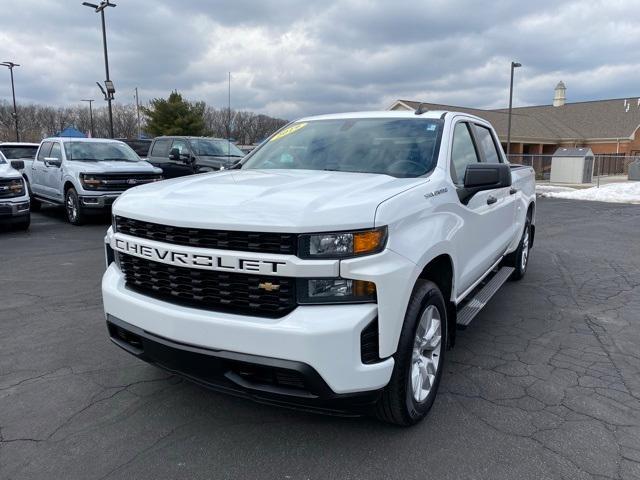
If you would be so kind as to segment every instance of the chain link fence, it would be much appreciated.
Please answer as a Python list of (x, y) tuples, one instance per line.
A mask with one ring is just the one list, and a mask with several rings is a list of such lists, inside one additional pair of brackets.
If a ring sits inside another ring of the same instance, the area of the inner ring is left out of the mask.
[[(632, 156), (601, 154), (603, 155), (594, 155), (593, 174), (593, 183), (599, 185), (600, 177), (625, 176), (628, 174), (628, 169), (629, 165), (640, 157)], [(553, 155), (531, 154), (510, 154), (508, 157), (511, 163), (534, 167), (537, 182), (550, 182), (552, 161)], [(560, 161), (566, 160), (561, 157), (558, 157)]]

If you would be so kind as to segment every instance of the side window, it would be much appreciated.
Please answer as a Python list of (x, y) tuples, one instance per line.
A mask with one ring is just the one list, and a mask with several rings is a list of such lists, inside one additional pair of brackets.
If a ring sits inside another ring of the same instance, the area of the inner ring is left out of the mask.
[(177, 139), (172, 142), (171, 150), (175, 148), (178, 149), (178, 150), (181, 155), (185, 154), (189, 154), (190, 151), (189, 146), (187, 141), (183, 139)]
[(150, 156), (153, 157), (168, 157), (169, 147), (171, 143), (171, 139), (159, 139), (154, 142)]
[(60, 144), (58, 142), (54, 142), (52, 146), (50, 153), (47, 157), (54, 158), (55, 158), (59, 160), (62, 160), (62, 156)]
[(40, 161), (44, 161), (44, 158), (49, 157), (52, 145), (52, 142), (43, 142), (37, 156), (37, 160)]
[(470, 131), (467, 123), (462, 122), (455, 125), (451, 158), (451, 173), (454, 183), (461, 185), (464, 181), (464, 177), (467, 165), (475, 163), (479, 161)]
[(484, 155), (484, 161), (487, 163), (502, 163), (501, 158), (499, 154), (493, 137), (490, 130), (485, 127), (478, 125), (474, 125), (478, 145)]

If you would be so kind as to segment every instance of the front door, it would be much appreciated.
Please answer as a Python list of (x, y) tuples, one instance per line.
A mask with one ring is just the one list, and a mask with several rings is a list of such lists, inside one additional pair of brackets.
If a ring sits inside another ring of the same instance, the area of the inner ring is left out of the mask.
[[(466, 290), (484, 274), (505, 252), (513, 231), (514, 203), (509, 192), (509, 188), (505, 188), (478, 192), (465, 203), (460, 201), (458, 210), (465, 227), (454, 237), (458, 259), (458, 295)], [(485, 132), (476, 130), (478, 127), (468, 122), (461, 121), (454, 126), (451, 156), (451, 177), (457, 188), (462, 189), (464, 184), (464, 176), (468, 165), (479, 162), (495, 162), (496, 157), (488, 155), (490, 144), (486, 144)], [(497, 161), (501, 161), (494, 144), (494, 153), (497, 157)]]

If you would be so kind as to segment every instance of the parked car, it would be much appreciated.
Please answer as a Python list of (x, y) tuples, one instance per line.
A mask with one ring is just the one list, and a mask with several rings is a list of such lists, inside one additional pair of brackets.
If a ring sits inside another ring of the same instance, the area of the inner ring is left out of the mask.
[(332, 412), (374, 412), (385, 421), (406, 426), (420, 421), (431, 408), (442, 376), (448, 348), (454, 345), (456, 325), (467, 325), (507, 279), (521, 279), (526, 272), (535, 231), (535, 184), (533, 168), (508, 164), (494, 129), (483, 119), (463, 113), (439, 111), (418, 114), (394, 111), (332, 115), (304, 118), (280, 130), (232, 170), (214, 175), (200, 175), (126, 191), (113, 206), (113, 224), (106, 236), (107, 269), (101, 285), (109, 335), (116, 344), (133, 355), (212, 388), (275, 404)]
[(224, 139), (204, 137), (162, 136), (154, 139), (149, 151), (148, 161), (163, 170), (164, 178), (171, 178), (199, 173), (208, 172), (229, 168), (239, 161), (245, 154), (232, 143)]
[(119, 140), (130, 146), (141, 159), (147, 159), (150, 147), (152, 143), (152, 139), (128, 139), (122, 138), (117, 140)]
[(22, 230), (28, 229), (30, 225), (30, 206), (29, 197), (25, 182), (21, 174), (18, 169), (24, 168), (24, 164), (22, 160), (14, 160), (9, 162), (0, 150), (0, 224), (8, 224)]
[(124, 191), (135, 186), (155, 182), (163, 179), (161, 170), (140, 159), (131, 148), (122, 142), (115, 140), (59, 137), (44, 139), (40, 145), (35, 160), (25, 160), (24, 174), (31, 197), (31, 209), (38, 210), (42, 202), (64, 205), (69, 222), (75, 225), (84, 224), (88, 213), (103, 210), (110, 207), (115, 199)]
[(0, 145), (0, 151), (8, 160), (29, 159), (34, 159), (39, 145), (38, 143), (16, 142), (2, 142)]

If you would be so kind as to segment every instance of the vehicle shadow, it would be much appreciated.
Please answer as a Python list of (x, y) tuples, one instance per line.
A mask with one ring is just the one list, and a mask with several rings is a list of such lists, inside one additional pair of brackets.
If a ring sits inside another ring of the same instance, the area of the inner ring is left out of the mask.
[[(44, 217), (48, 220), (58, 220), (64, 223), (68, 223), (64, 207), (55, 205), (43, 205), (37, 213), (40, 216)], [(106, 211), (100, 211), (87, 215), (86, 220), (86, 224), (91, 225), (105, 225), (111, 223), (111, 211), (110, 209)], [(32, 212), (32, 221), (36, 220)]]

